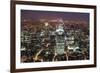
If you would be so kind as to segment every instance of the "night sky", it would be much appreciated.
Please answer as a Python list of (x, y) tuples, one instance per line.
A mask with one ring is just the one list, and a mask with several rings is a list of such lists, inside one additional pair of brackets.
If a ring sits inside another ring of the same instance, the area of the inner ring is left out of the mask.
[(42, 11), (28, 10), (21, 10), (21, 20), (25, 20), (23, 19), (28, 20), (30, 20), (35, 21), (33, 20), (47, 19), (53, 19), (62, 18), (64, 20), (75, 20), (73, 21), (78, 20), (88, 22), (89, 22), (89, 13), (83, 13), (69, 12), (62, 12), (48, 11)]

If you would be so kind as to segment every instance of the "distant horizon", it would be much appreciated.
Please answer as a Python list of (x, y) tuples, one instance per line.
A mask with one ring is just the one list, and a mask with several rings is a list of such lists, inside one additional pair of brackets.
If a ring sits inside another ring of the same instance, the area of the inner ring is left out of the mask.
[(63, 12), (49, 11), (43, 11), (29, 10), (21, 10), (21, 18), (22, 22), (24, 20), (30, 20), (34, 21), (44, 19), (48, 20), (52, 20), (55, 19), (53, 20), (57, 19), (61, 19), (65, 21), (67, 20), (70, 21), (83, 21), (88, 23), (89, 25), (89, 13), (85, 13), (73, 12)]

